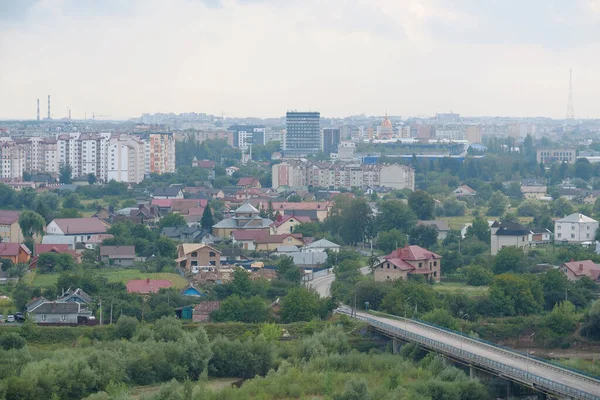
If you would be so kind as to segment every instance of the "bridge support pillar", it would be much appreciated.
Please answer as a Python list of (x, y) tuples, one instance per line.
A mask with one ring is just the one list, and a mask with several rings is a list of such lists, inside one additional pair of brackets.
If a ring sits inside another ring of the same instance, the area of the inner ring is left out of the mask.
[(537, 395), (537, 399), (540, 400), (545, 400), (547, 399), (547, 395), (545, 393), (539, 392)]
[(400, 346), (400, 342), (399, 340), (394, 338), (393, 340), (392, 338), (392, 348), (393, 354), (398, 354), (399, 352)]
[(470, 379), (475, 379), (476, 377), (476, 372), (473, 366), (471, 364), (469, 367), (469, 375)]
[(513, 399), (513, 386), (511, 381), (507, 380), (506, 385), (506, 399), (509, 400)]

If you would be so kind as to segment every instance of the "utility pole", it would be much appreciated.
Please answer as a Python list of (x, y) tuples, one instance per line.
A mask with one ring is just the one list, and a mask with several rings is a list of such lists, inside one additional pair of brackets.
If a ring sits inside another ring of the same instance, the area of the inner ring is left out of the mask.
[(100, 324), (102, 327), (103, 323), (103, 319), (102, 306), (102, 301), (101, 297), (99, 297), (99, 301), (100, 317)]
[(114, 323), (113, 322), (113, 300), (111, 299), (110, 316), (110, 324)]

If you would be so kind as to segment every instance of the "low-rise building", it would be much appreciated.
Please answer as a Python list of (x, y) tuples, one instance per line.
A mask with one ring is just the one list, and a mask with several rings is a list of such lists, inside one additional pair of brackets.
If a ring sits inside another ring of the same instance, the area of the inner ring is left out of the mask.
[(597, 229), (599, 225), (598, 221), (579, 213), (574, 213), (566, 217), (555, 221), (555, 227), (554, 231), (555, 235), (555, 242), (559, 243), (561, 242), (574, 243), (579, 244), (594, 241)]
[(2, 243), (22, 243), (24, 237), (21, 230), (19, 223), (19, 218), (20, 212), (16, 211), (8, 210), (0, 210), (0, 239)]
[[(61, 236), (65, 238), (70, 238), (67, 240), (73, 243), (84, 242), (90, 239), (93, 235), (106, 233), (108, 224), (97, 218), (67, 218), (63, 219), (55, 219), (47, 226), (45, 239), (48, 236)], [(45, 243), (52, 243), (50, 242), (42, 241)]]
[(547, 164), (551, 164), (557, 162), (565, 162), (573, 165), (576, 161), (576, 149), (572, 148), (558, 148), (554, 149), (537, 149), (536, 159), (537, 163)]
[(135, 246), (100, 246), (100, 256), (101, 260), (108, 265), (113, 266), (120, 266), (124, 267), (133, 265), (135, 261)]
[(560, 269), (567, 277), (571, 281), (575, 281), (580, 279), (586, 277), (596, 282), (600, 282), (600, 265), (595, 263), (591, 260), (584, 260), (582, 261), (575, 261), (567, 262), (561, 265)]
[(444, 240), (450, 231), (450, 228), (447, 220), (421, 220), (417, 222), (417, 226), (433, 226), (438, 233), (438, 240)]
[(155, 199), (183, 199), (184, 197), (183, 189), (181, 185), (171, 185), (166, 187), (159, 187), (155, 188), (151, 198)]
[(383, 258), (374, 268), (374, 275), (375, 281), (384, 281), (400, 279), (408, 280), (408, 276), (413, 274), (425, 276), (427, 280), (439, 282), (441, 270), (441, 256), (419, 246), (413, 245), (411, 246), (407, 245), (403, 248), (398, 248)]
[(172, 286), (172, 282), (168, 280), (152, 280), (148, 278), (144, 280), (132, 280), (128, 281), (126, 285), (128, 294), (129, 293), (147, 294), (154, 293), (158, 293), (160, 289), (164, 288), (168, 288)]
[(323, 252), (328, 251), (338, 253), (341, 247), (341, 246), (334, 243), (328, 240), (324, 239), (320, 239), (309, 244), (303, 248), (303, 252)]
[(187, 271), (194, 271), (201, 267), (220, 267), (220, 262), (221, 252), (215, 248), (211, 246), (199, 243), (187, 243), (178, 245), (177, 252), (178, 257), (176, 260), (177, 266)]
[(540, 199), (547, 196), (546, 191), (547, 193), (547, 187), (544, 185), (521, 185), (521, 191), (525, 199)]
[(234, 211), (234, 216), (230, 218), (224, 219), (216, 224), (212, 227), (214, 235), (219, 237), (226, 238), (230, 237), (232, 231), (237, 230), (261, 230), (266, 232), (270, 232), (270, 227), (273, 223), (273, 221), (267, 218), (262, 218), (258, 209), (250, 204), (249, 203), (245, 203)]
[(504, 222), (495, 221), (490, 227), (491, 233), (490, 237), (491, 243), (491, 254), (495, 255), (504, 247), (512, 246), (522, 248), (526, 251), (529, 246), (529, 236), (531, 233), (530, 229), (518, 223)]
[(24, 244), (14, 243), (0, 243), (0, 258), (10, 259), (14, 264), (22, 263), (26, 263), (30, 260), (31, 256), (31, 251)]
[(289, 233), (293, 233), (294, 228), (302, 223), (307, 223), (312, 222), (310, 218), (306, 216), (284, 215), (279, 214), (276, 220), (271, 226), (270, 232), (275, 235), (280, 234)]
[(465, 197), (474, 196), (478, 193), (475, 190), (466, 185), (461, 185), (456, 189), (453, 192), (456, 197)]

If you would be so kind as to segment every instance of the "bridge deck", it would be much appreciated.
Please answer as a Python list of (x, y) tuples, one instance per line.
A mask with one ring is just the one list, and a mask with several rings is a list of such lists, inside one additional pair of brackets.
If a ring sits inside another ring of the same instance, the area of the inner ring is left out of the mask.
[[(575, 398), (595, 400), (600, 400), (600, 381), (535, 359), (529, 358), (522, 354), (491, 345), (412, 320), (403, 318), (397, 319), (383, 317), (357, 311), (357, 318), (364, 320), (388, 336), (404, 338), (413, 341), (418, 342), (423, 339), (421, 343), (431, 348), (439, 350), (471, 364), (483, 366), (496, 372), (500, 375), (537, 387), (541, 390), (550, 393), (566, 395)], [(337, 312), (349, 314), (351, 310), (343, 305)]]

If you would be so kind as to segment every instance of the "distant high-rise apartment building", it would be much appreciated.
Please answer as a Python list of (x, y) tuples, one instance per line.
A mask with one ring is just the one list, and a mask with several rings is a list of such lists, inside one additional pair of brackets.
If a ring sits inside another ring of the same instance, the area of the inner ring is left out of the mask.
[(287, 129), (284, 142), (284, 154), (287, 156), (305, 156), (311, 154), (315, 154), (319, 152), (321, 148), (320, 112), (297, 112), (287, 112), (286, 117), (286, 127)]
[(480, 126), (476, 125), (470, 125), (466, 127), (466, 140), (467, 140), (471, 143), (481, 143), (481, 130)]
[(0, 145), (0, 158), (1, 162), (0, 173), (0, 178), (11, 180), (21, 180), (23, 176), (23, 172), (25, 171), (25, 153), (23, 147), (15, 142), (11, 140), (10, 141), (6, 141)]
[(433, 127), (434, 126), (421, 124), (417, 126), (417, 138), (422, 139), (428, 139), (433, 138), (435, 133), (435, 128)]
[(108, 143), (107, 150), (107, 164), (106, 181), (114, 180), (118, 182), (124, 182), (139, 183), (144, 179), (145, 165), (145, 144), (138, 136), (120, 135), (111, 138)]
[(338, 153), (338, 147), (340, 143), (341, 134), (341, 130), (338, 128), (323, 128), (323, 151), (326, 156), (328, 156), (332, 153)]
[(160, 132), (156, 133), (148, 133), (143, 138), (146, 144), (146, 173), (157, 173), (155, 174), (171, 173), (175, 172), (176, 168), (175, 159), (175, 140), (173, 134), (168, 132)]
[(233, 147), (238, 148), (245, 149), (249, 146), (255, 144), (264, 145), (266, 141), (266, 127), (257, 125), (235, 125), (228, 128), (228, 130), (232, 132), (232, 141)]

